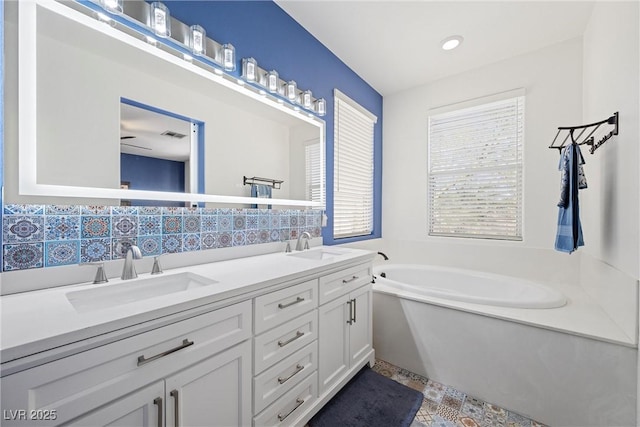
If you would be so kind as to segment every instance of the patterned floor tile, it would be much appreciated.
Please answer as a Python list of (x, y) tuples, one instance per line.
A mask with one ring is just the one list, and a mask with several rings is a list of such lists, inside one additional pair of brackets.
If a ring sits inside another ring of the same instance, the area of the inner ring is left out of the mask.
[(428, 379), (382, 360), (378, 359), (373, 368), (378, 373), (422, 392), (425, 397), (410, 427), (547, 427), (523, 416), (500, 407), (483, 401), (454, 388)]

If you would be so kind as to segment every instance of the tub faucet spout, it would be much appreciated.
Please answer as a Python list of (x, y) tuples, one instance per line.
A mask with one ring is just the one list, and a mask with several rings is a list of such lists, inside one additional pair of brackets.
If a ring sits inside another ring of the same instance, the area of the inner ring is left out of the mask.
[(126, 250), (125, 261), (121, 277), (122, 280), (128, 280), (137, 278), (137, 273), (134, 264), (134, 260), (138, 259), (142, 259), (142, 255), (140, 250), (136, 245), (132, 245)]
[[(298, 238), (295, 250), (297, 251), (301, 251), (305, 249), (309, 249), (309, 239), (311, 239), (311, 237), (310, 233), (305, 231), (306, 232), (301, 233)], [(302, 238), (306, 238), (306, 241), (303, 248), (302, 244)]]

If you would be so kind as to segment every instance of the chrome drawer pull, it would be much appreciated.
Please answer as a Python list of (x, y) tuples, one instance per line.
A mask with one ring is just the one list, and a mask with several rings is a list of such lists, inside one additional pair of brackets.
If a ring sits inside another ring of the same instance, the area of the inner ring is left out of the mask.
[(296, 297), (298, 298), (294, 301), (290, 302), (286, 304), (279, 303), (278, 306), (278, 308), (283, 309), (299, 303), (304, 301), (305, 299), (301, 297)]
[(353, 299), (353, 322), (356, 323), (357, 315), (357, 300), (355, 299)]
[(351, 279), (344, 279), (343, 278), (342, 283), (345, 284), (355, 281), (353, 280), (356, 280), (360, 277), (354, 275)]
[(184, 339), (182, 344), (179, 346), (156, 355), (149, 358), (146, 358), (142, 355), (138, 357), (137, 366), (141, 366), (145, 364), (163, 357), (173, 353), (190, 346), (194, 344), (194, 342), (187, 339)]
[(158, 427), (163, 427), (163, 400), (161, 397), (157, 397), (159, 398), (154, 399), (153, 403), (158, 406), (158, 411), (157, 415), (158, 421), (157, 423)]
[(305, 333), (303, 332), (297, 331), (295, 336), (291, 338), (286, 341), (278, 341), (278, 345), (281, 347), (283, 347), (287, 345), (305, 335)]
[(349, 300), (347, 303), (349, 306), (349, 319), (346, 323), (350, 325), (353, 324), (353, 300)]
[(305, 402), (303, 399), (298, 398), (297, 400), (296, 398), (296, 405), (290, 412), (283, 416), (284, 415), (279, 414), (278, 416), (278, 420), (281, 422), (283, 421), (297, 409)]
[(299, 364), (297, 364), (296, 369), (292, 374), (285, 378), (280, 377), (278, 378), (278, 382), (279, 384), (283, 384), (300, 372), (304, 369), (304, 366)]
[(170, 391), (170, 397), (171, 395), (174, 399), (174, 427), (179, 427), (179, 394), (177, 389)]

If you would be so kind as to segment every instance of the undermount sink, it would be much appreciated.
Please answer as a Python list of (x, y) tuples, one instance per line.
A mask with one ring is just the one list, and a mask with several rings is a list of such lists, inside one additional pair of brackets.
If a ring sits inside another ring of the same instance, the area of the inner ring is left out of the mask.
[(175, 274), (166, 274), (139, 279), (134, 279), (111, 285), (106, 285), (91, 289), (69, 292), (66, 296), (77, 312), (87, 312), (139, 301), (198, 288), (216, 283), (217, 281), (188, 272)]
[(288, 256), (299, 258), (309, 259), (316, 260), (321, 260), (333, 258), (337, 256), (345, 255), (346, 252), (335, 249), (331, 249), (321, 248), (319, 249), (312, 249), (303, 251), (295, 252), (288, 254)]

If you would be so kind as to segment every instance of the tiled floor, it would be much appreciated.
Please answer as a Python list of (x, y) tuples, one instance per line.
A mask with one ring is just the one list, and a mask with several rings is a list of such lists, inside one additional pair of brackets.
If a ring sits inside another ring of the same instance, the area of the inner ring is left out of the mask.
[(544, 425), (513, 412), (475, 398), (453, 388), (428, 379), (378, 359), (372, 369), (377, 372), (398, 382), (422, 392), (424, 396), (423, 404), (417, 413), (411, 427), (545, 427)]

